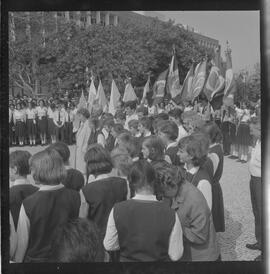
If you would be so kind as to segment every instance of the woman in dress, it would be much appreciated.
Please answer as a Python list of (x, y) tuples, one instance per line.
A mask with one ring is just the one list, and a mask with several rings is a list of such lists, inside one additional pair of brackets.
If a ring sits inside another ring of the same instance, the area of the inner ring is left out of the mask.
[(39, 102), (39, 106), (36, 108), (37, 112), (38, 120), (38, 126), (40, 137), (42, 147), (44, 145), (46, 145), (46, 141), (47, 123), (47, 108), (45, 107), (44, 100), (40, 100)]
[(54, 116), (54, 113), (56, 109), (56, 107), (54, 103), (52, 103), (48, 108), (48, 133), (50, 137), (52, 145), (53, 144), (56, 142), (55, 127), (53, 120)]
[(26, 121), (27, 131), (29, 139), (29, 142), (30, 146), (35, 145), (36, 145), (36, 138), (37, 130), (36, 121), (36, 117), (37, 113), (32, 102), (29, 102), (28, 105), (28, 107), (26, 111)]
[(15, 132), (16, 138), (18, 141), (20, 146), (22, 146), (24, 145), (25, 131), (25, 125), (26, 119), (25, 112), (22, 110), (21, 105), (22, 104), (18, 103), (14, 112), (14, 118)]

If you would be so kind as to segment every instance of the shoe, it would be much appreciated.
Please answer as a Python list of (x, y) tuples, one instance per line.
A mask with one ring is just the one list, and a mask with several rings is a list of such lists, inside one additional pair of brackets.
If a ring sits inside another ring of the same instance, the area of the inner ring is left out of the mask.
[(246, 244), (246, 248), (253, 250), (261, 250), (261, 248), (258, 243), (258, 242), (254, 244)]
[(262, 255), (261, 254), (255, 258), (254, 261), (262, 261)]

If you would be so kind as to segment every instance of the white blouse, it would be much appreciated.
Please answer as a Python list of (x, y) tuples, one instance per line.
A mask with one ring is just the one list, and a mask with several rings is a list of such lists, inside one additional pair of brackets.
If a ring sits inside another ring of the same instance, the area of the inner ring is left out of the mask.
[(42, 107), (42, 108), (39, 106), (36, 108), (37, 114), (39, 118), (40, 119), (45, 116), (47, 115), (47, 108), (46, 107)]
[(26, 111), (26, 115), (27, 119), (35, 119), (37, 113), (36, 109), (33, 108), (31, 109), (28, 108)]
[(23, 122), (25, 122), (26, 117), (24, 111), (20, 110), (15, 110), (14, 113), (14, 122), (15, 122), (19, 120)]

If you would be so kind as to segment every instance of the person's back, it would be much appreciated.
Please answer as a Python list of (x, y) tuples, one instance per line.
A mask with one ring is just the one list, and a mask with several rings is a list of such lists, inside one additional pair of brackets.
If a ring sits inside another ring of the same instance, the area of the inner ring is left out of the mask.
[(125, 179), (117, 177), (111, 177), (107, 178), (94, 181), (88, 184), (84, 187), (82, 189), (86, 202), (89, 204), (88, 217), (91, 220), (95, 221), (101, 231), (102, 236), (104, 236), (106, 228), (108, 217), (111, 210), (115, 203), (120, 202), (126, 200), (127, 194), (127, 184)]
[(168, 254), (169, 240), (175, 221), (175, 212), (168, 207), (165, 203), (157, 201), (141, 200), (135, 200), (133, 199), (116, 204), (114, 208), (114, 218), (119, 240), (120, 250), (120, 261), (126, 262), (129, 261), (133, 262), (144, 261), (169, 261), (170, 259)]
[(24, 200), (23, 203), (26, 215), (29, 219), (30, 225), (29, 241), (24, 262), (46, 261), (50, 255), (51, 239), (57, 227), (65, 224), (70, 219), (79, 217), (80, 199), (79, 193), (73, 190), (70, 190), (60, 185), (52, 189), (46, 190), (46, 187), (42, 188), (37, 192)]

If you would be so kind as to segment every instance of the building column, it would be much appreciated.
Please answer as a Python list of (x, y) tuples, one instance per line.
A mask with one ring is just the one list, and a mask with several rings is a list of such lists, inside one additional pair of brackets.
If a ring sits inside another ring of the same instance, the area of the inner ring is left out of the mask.
[(118, 24), (118, 16), (116, 15), (114, 15), (114, 26), (117, 26)]
[(87, 20), (86, 25), (88, 28), (91, 24), (91, 11), (87, 11), (86, 14)]
[(68, 23), (70, 20), (70, 18), (69, 11), (65, 12), (65, 18)]
[(96, 24), (100, 24), (100, 20), (101, 22), (100, 17), (100, 11), (96, 11)]
[(108, 26), (110, 23), (110, 19), (109, 21), (110, 17), (110, 13), (108, 12), (106, 12), (105, 17), (105, 26)]

